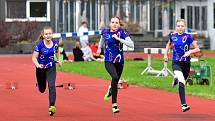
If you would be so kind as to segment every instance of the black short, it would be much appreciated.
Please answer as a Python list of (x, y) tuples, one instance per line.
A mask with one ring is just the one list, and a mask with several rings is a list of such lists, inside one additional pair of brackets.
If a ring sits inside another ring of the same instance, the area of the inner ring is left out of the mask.
[(174, 61), (172, 63), (172, 67), (173, 71), (177, 70), (182, 72), (186, 81), (187, 77), (188, 78), (190, 70), (190, 62), (180, 62), (176, 61), (178, 62)]

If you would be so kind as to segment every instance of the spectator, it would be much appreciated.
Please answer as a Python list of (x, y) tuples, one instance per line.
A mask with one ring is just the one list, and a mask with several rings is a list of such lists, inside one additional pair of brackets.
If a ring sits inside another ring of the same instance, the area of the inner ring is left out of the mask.
[(97, 53), (99, 42), (98, 41), (94, 42), (92, 45), (91, 43), (91, 47), (90, 45), (92, 51), (93, 57), (97, 59), (99, 61), (104, 61), (103, 49), (101, 53), (102, 54)]
[(75, 44), (75, 48), (73, 48), (74, 61), (84, 61), (83, 57), (83, 53), (81, 49), (80, 42), (77, 41)]
[(89, 44), (88, 35), (87, 35), (83, 33), (88, 32), (87, 23), (88, 22), (84, 21), (81, 23), (80, 29), (79, 27), (78, 33), (80, 36), (80, 41), (81, 47), (85, 47), (84, 46)]
[(83, 45), (85, 46), (81, 48), (82, 51), (84, 55), (83, 56), (84, 60), (87, 61), (96, 61), (96, 58), (93, 57), (93, 54), (91, 48), (90, 49), (89, 45)]
[[(67, 62), (72, 62), (72, 60), (69, 60), (69, 59), (63, 47), (64, 45), (62, 41), (62, 38), (60, 38), (59, 40), (59, 44), (60, 58), (62, 63)], [(55, 63), (56, 62), (58, 62), (58, 60), (56, 56), (54, 56)]]

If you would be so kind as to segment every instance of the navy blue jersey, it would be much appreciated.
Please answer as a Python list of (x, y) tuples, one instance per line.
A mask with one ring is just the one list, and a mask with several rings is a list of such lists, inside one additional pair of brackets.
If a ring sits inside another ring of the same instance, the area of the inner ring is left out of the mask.
[(106, 62), (117, 63), (115, 62), (120, 63), (124, 63), (123, 47), (123, 43), (122, 43), (119, 41), (113, 38), (112, 39), (112, 35), (116, 34), (119, 38), (124, 39), (129, 36), (127, 32), (124, 29), (120, 28), (115, 32), (110, 32), (110, 28), (106, 28), (102, 30), (101, 34), (104, 40), (105, 46), (105, 54), (104, 52), (105, 58), (105, 60)]
[(190, 44), (193, 43), (194, 39), (190, 34), (186, 33), (181, 34), (175, 33), (171, 33), (169, 36), (169, 40), (172, 42), (173, 46), (173, 61), (185, 61), (190, 62), (190, 56), (186, 57), (184, 57), (182, 56), (186, 53), (185, 52), (190, 50)]
[(49, 68), (53, 66), (55, 66), (54, 55), (56, 51), (58, 48), (58, 41), (52, 40), (53, 42), (53, 46), (51, 48), (47, 48), (45, 45), (43, 40), (40, 40), (40, 41), (35, 47), (34, 51), (38, 52), (39, 54), (37, 59), (39, 64), (43, 64), (44, 68)]

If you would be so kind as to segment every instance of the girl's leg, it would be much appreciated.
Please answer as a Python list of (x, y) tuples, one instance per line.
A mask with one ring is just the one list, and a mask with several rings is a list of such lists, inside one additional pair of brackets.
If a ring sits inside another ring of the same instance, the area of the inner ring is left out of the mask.
[(50, 106), (54, 106), (55, 105), (56, 97), (56, 88), (55, 84), (56, 78), (56, 66), (52, 66), (54, 67), (49, 68), (47, 72), (47, 78), (49, 90), (49, 104)]
[(120, 80), (121, 75), (123, 70), (124, 64), (120, 63), (116, 63), (115, 65), (117, 72), (117, 73), (119, 77)]
[(190, 109), (190, 107), (186, 104), (185, 91), (185, 82), (186, 84), (184, 73), (183, 74), (184, 68), (183, 69), (184, 65), (174, 65), (173, 67), (174, 73), (177, 78), (179, 82), (179, 95), (182, 107), (182, 111), (184, 112)]
[(182, 66), (181, 63), (173, 63), (173, 68), (176, 79), (177, 78), (179, 82), (179, 86), (178, 91), (179, 89), (179, 95), (181, 102), (181, 104), (186, 104), (185, 93), (185, 88), (184, 87), (185, 83), (185, 79), (183, 74), (182, 71), (183, 67), (182, 69), (183, 64)]
[(184, 76), (184, 77), (186, 81), (188, 77), (190, 72), (190, 65), (192, 65), (188, 62), (184, 64), (183, 67), (183, 71), (182, 72)]
[(43, 93), (45, 92), (46, 86), (46, 71), (48, 70), (44, 69), (36, 68), (36, 72), (37, 84), (38, 87), (40, 92)]
[(190, 63), (183, 63), (182, 67), (180, 68), (182, 68), (182, 72), (179, 72), (181, 73), (177, 75), (181, 76), (179, 78), (181, 77), (181, 80), (185, 80), (183, 81), (179, 81), (179, 91), (181, 102), (182, 105), (186, 105), (185, 92), (185, 87), (186, 81), (189, 75), (190, 69)]
[(105, 62), (105, 67), (107, 71), (110, 75), (112, 79), (111, 84), (111, 89), (112, 99), (112, 103), (116, 103), (117, 101), (117, 93), (118, 89), (117, 88), (119, 87), (117, 87), (119, 79), (120, 78), (117, 73), (117, 70), (114, 64), (107, 62)]
[(178, 87), (179, 91), (179, 94), (181, 102), (181, 104), (186, 104), (185, 97), (185, 90), (184, 86), (185, 84), (185, 80), (182, 72), (177, 70), (175, 70), (174, 73), (177, 78), (179, 82), (179, 89)]
[[(113, 85), (117, 85), (116, 86), (114, 89), (116, 90), (112, 91), (116, 93), (114, 94), (115, 96), (116, 97), (112, 96), (113, 99), (114, 97), (114, 101), (112, 101), (112, 103), (116, 102), (115, 103), (117, 102), (118, 88), (118, 83), (120, 79), (123, 69), (123, 64), (119, 63), (115, 63), (114, 65), (115, 65), (117, 76), (117, 81), (112, 82), (114, 81), (112, 81), (111, 86)], [(112, 83), (113, 83), (113, 84), (112, 85)], [(116, 101), (115, 102), (115, 100), (116, 100)]]

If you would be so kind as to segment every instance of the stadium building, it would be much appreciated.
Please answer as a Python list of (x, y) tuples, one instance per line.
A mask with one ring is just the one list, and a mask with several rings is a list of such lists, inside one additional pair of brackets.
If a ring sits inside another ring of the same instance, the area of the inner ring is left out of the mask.
[(144, 34), (145, 38), (149, 34), (152, 39), (156, 38), (165, 37), (172, 31), (175, 30), (175, 23), (176, 19), (181, 18), (185, 18), (189, 33), (190, 32), (197, 32), (199, 36), (204, 40), (202, 41), (208, 41), (210, 45), (206, 45), (205, 48), (215, 49), (215, 39), (213, 35), (215, 34), (215, 14), (214, 16), (215, 8), (215, 0), (0, 0), (0, 19), (7, 23), (12, 23), (17, 22), (36, 21), (39, 25), (37, 29), (40, 30), (45, 25), (49, 25), (53, 27), (56, 32), (76, 32), (80, 25), (81, 21), (87, 21), (88, 23), (89, 30), (93, 30), (95, 31), (99, 30), (103, 27), (108, 25), (111, 16), (120, 16), (121, 18), (127, 26), (129, 31), (135, 36), (135, 34)]

